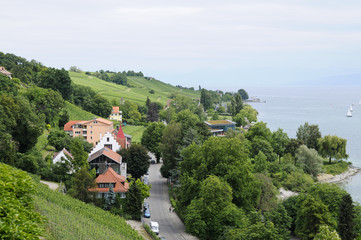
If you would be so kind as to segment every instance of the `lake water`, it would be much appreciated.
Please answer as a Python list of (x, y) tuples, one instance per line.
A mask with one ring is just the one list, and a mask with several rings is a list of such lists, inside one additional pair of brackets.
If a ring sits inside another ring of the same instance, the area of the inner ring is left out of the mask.
[[(306, 122), (318, 125), (323, 136), (328, 135), (335, 135), (347, 139), (347, 152), (349, 156), (349, 160), (355, 167), (361, 167), (361, 105), (359, 104), (361, 100), (361, 86), (339, 86), (335, 87), (299, 87), (259, 88), (246, 88), (250, 96), (256, 96), (267, 103), (250, 103), (259, 113), (258, 120), (266, 122), (268, 127), (273, 131), (279, 128), (283, 129), (291, 139), (295, 137), (298, 127)], [(346, 180), (341, 184), (352, 196), (355, 201), (361, 203), (361, 174), (359, 173)], [(346, 117), (348, 107), (353, 103), (353, 117)]]

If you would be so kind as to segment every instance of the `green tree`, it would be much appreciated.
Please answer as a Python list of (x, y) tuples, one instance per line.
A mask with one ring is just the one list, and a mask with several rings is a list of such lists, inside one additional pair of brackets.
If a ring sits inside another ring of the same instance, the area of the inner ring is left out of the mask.
[(123, 159), (127, 164), (127, 172), (132, 175), (133, 178), (138, 179), (142, 176), (148, 171), (150, 163), (149, 162), (149, 157), (147, 153), (147, 150), (142, 145), (138, 144), (132, 144), (129, 148), (120, 150), (120, 154), (122, 155)]
[(84, 149), (83, 139), (80, 137), (76, 137), (78, 138), (74, 138), (70, 146), (70, 152), (72, 153), (73, 157), (73, 158), (72, 162), (74, 170), (77, 171), (82, 168), (88, 168), (89, 166), (87, 159), (88, 159), (88, 154)]
[(336, 224), (332, 220), (327, 206), (322, 203), (321, 200), (310, 195), (307, 195), (301, 203), (297, 214), (296, 225), (296, 231), (295, 229), (296, 234), (304, 239), (312, 239), (318, 233), (320, 225), (326, 225), (333, 226)]
[(71, 79), (70, 78), (68, 72), (64, 69), (59, 70), (54, 68), (45, 68), (37, 75), (36, 80), (37, 85), (44, 88), (49, 88), (59, 92), (65, 100), (70, 100), (72, 95)]
[(59, 116), (59, 120), (58, 124), (59, 128), (63, 128), (66, 123), (69, 122), (70, 117), (68, 111), (65, 109), (64, 109), (60, 112)]
[(170, 175), (169, 171), (175, 169), (178, 165), (178, 160), (180, 156), (178, 149), (181, 143), (182, 134), (181, 129), (181, 125), (178, 123), (172, 123), (165, 128), (162, 138), (162, 142), (160, 146), (160, 147), (162, 154), (163, 160), (163, 164), (161, 168), (161, 172), (163, 177), (169, 177)]
[(351, 240), (355, 239), (355, 230), (354, 228), (355, 224), (354, 222), (355, 218), (353, 202), (351, 197), (350, 194), (345, 194), (342, 198), (339, 209), (338, 222), (338, 231), (342, 240)]
[(341, 240), (341, 239), (336, 231), (336, 230), (331, 231), (329, 227), (330, 226), (325, 225), (321, 225), (319, 229), (319, 231), (315, 236), (313, 240)]
[(298, 140), (302, 140), (305, 145), (309, 148), (312, 148), (318, 150), (318, 139), (321, 138), (321, 134), (319, 130), (319, 126), (317, 125), (310, 125), (307, 121), (305, 124), (300, 126), (297, 131), (296, 135)]
[(201, 92), (200, 102), (203, 106), (205, 111), (206, 110), (207, 110), (211, 108), (212, 104), (212, 98), (210, 93), (206, 89), (202, 89)]
[(147, 114), (147, 121), (152, 122), (157, 122), (159, 118), (159, 113), (158, 106), (157, 104), (153, 102), (154, 103), (150, 103), (149, 108)]
[(161, 155), (161, 151), (160, 146), (165, 126), (163, 123), (159, 122), (152, 122), (154, 123), (150, 123), (143, 133), (141, 140), (141, 144), (146, 147), (149, 151), (155, 154), (157, 161), (158, 162), (159, 162)]
[(90, 202), (91, 198), (90, 196), (89, 189), (93, 188), (97, 185), (96, 184), (94, 180), (95, 174), (95, 169), (89, 172), (88, 167), (83, 166), (71, 177), (69, 194), (73, 197), (85, 202)]
[(273, 185), (272, 180), (270, 177), (261, 173), (257, 173), (256, 176), (260, 183), (259, 183), (261, 191), (260, 197), (256, 208), (262, 211), (268, 211), (275, 207), (276, 205), (276, 200), (277, 188)]
[(254, 160), (254, 164), (253, 168), (254, 172), (259, 173), (266, 173), (268, 168), (267, 156), (261, 151), (259, 151), (259, 153), (255, 156)]
[(271, 143), (273, 150), (277, 155), (282, 156), (284, 155), (286, 148), (290, 141), (288, 136), (287, 133), (283, 132), (283, 130), (279, 128), (278, 130), (272, 133), (271, 139)]
[(253, 141), (253, 139), (257, 137), (261, 139), (263, 139), (269, 142), (271, 141), (272, 132), (270, 130), (267, 126), (267, 124), (261, 121), (257, 123), (249, 129), (250, 130), (246, 132), (245, 135), (248, 140)]
[(111, 210), (116, 201), (116, 194), (115, 194), (112, 186), (110, 183), (109, 192), (106, 196), (105, 199), (104, 209), (107, 210)]
[(232, 116), (237, 116), (235, 115), (241, 111), (243, 107), (243, 103), (241, 95), (239, 93), (235, 93), (234, 96), (234, 98), (232, 98), (231, 103), (231, 112)]
[(125, 209), (126, 213), (130, 215), (134, 220), (140, 220), (142, 207), (143, 197), (142, 199), (142, 194), (141, 190), (138, 185), (134, 183), (134, 181), (130, 183), (130, 185), (126, 200), (126, 205)]
[(241, 96), (242, 98), (242, 100), (246, 100), (249, 99), (248, 92), (247, 94), (246, 90), (242, 89), (239, 89), (238, 92)]
[(0, 93), (12, 93), (13, 95), (17, 95), (18, 89), (16, 85), (13, 80), (12, 80), (6, 76), (2, 74), (0, 74)]
[(265, 217), (271, 221), (274, 225), (279, 235), (279, 239), (283, 239), (286, 240), (290, 239), (290, 231), (292, 220), (292, 219), (288, 214), (286, 209), (282, 204), (278, 204), (276, 208), (273, 209), (269, 212), (265, 213)]
[(253, 107), (249, 105), (245, 105), (242, 110), (241, 109), (233, 119), (239, 126), (245, 126), (252, 122), (256, 122), (258, 113)]
[[(70, 146), (72, 139), (65, 131), (61, 130), (51, 130), (49, 134), (47, 139), (49, 144), (54, 147), (58, 151), (62, 150), (65, 147)], [(77, 141), (76, 139), (75, 141)]]
[(318, 145), (319, 153), (324, 157), (330, 158), (329, 159), (329, 163), (331, 163), (331, 159), (342, 160), (340, 159), (348, 158), (348, 156), (346, 153), (346, 146), (347, 140), (336, 136), (332, 136), (328, 135), (326, 136), (318, 139)]
[(320, 157), (315, 149), (310, 149), (306, 147), (308, 146), (302, 145), (301, 145), (297, 151), (296, 154), (296, 158), (298, 163), (305, 172), (315, 177), (322, 171), (323, 161), (322, 157)]

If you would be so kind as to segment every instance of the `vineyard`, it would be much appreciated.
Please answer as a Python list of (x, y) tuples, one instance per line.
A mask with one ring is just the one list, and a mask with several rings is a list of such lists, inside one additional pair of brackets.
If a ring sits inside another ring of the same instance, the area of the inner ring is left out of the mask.
[(34, 198), (35, 205), (39, 212), (47, 218), (48, 239), (115, 239), (122, 239), (126, 240), (135, 239), (142, 239), (137, 232), (128, 225), (123, 218), (114, 215), (99, 208), (82, 202), (71, 197), (55, 191), (50, 190), (47, 186), (39, 183), (37, 188), (37, 192)]

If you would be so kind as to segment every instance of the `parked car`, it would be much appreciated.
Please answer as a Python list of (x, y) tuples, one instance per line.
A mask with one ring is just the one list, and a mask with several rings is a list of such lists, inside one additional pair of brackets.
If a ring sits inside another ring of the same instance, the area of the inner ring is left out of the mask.
[(150, 218), (151, 216), (149, 208), (148, 210), (147, 208), (144, 212), (144, 217), (146, 218)]
[(149, 209), (149, 203), (148, 202), (144, 202), (143, 205), (144, 210)]
[(157, 236), (159, 233), (159, 226), (158, 222), (152, 221), (151, 220), (149, 224), (151, 229)]

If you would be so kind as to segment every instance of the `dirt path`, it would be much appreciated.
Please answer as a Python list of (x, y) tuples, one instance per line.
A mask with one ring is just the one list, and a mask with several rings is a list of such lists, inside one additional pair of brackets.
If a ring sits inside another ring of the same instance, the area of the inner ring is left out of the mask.
[(40, 180), (41, 183), (48, 185), (50, 189), (55, 190), (57, 190), (59, 188), (59, 184), (54, 182), (44, 181), (45, 180)]
[(132, 226), (132, 228), (136, 230), (143, 238), (144, 239), (148, 240), (152, 240), (152, 239), (146, 231), (142, 225), (143, 224), (139, 221), (132, 220), (128, 220), (126, 221), (128, 225)]

